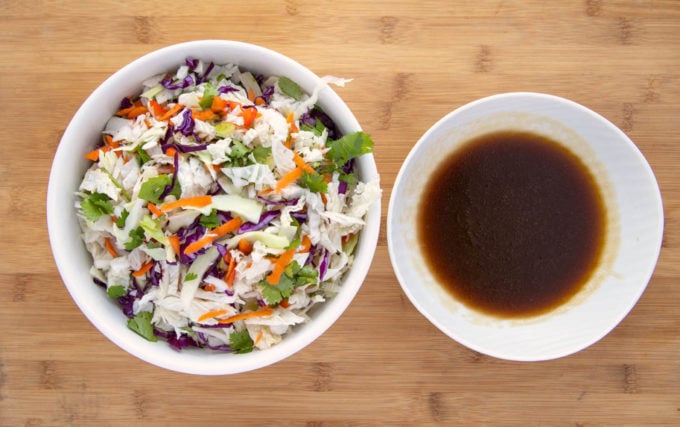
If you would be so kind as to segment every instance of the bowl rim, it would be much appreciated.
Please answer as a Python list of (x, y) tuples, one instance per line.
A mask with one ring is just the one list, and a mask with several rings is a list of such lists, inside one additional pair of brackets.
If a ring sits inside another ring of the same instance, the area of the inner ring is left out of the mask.
[[(644, 292), (653, 274), (660, 255), (664, 224), (663, 202), (658, 182), (648, 162), (640, 150), (624, 132), (600, 114), (572, 100), (555, 95), (536, 92), (519, 91), (495, 94), (477, 99), (460, 106), (451, 111), (435, 122), (419, 139), (409, 152), (401, 166), (394, 183), (388, 206), (386, 223), (388, 251), (395, 273), (402, 289), (416, 309), (429, 321), (448, 337), (473, 350), (499, 359), (524, 362), (551, 360), (574, 354), (598, 342), (616, 327), (634, 307)], [(638, 165), (656, 189), (654, 197), (657, 227), (654, 231), (654, 252), (649, 254), (648, 269), (635, 295), (628, 301), (624, 310), (611, 320), (611, 326), (601, 330), (576, 346), (558, 350), (552, 349), (540, 355), (507, 354), (484, 344), (464, 338), (449, 326), (444, 324), (433, 315), (425, 304), (416, 297), (411, 288), (414, 285), (406, 281), (403, 271), (406, 267), (397, 259), (395, 244), (395, 211), (400, 189), (407, 178), (406, 174), (409, 164), (414, 161), (418, 152), (438, 130), (454, 118), (471, 110), (490, 103), (511, 101), (516, 99), (527, 100), (541, 100), (561, 104), (566, 108), (572, 108), (588, 115), (616, 134), (619, 139), (627, 142), (627, 147), (638, 160)]]
[[(353, 266), (345, 275), (341, 289), (338, 294), (326, 301), (316, 317), (297, 328), (280, 343), (267, 350), (241, 355), (226, 353), (212, 353), (209, 361), (204, 349), (187, 349), (170, 355), (166, 349), (159, 350), (157, 344), (170, 348), (165, 342), (150, 343), (126, 328), (124, 320), (118, 325), (108, 323), (79, 287), (78, 279), (83, 277), (83, 272), (75, 270), (70, 252), (59, 250), (64, 241), (75, 242), (62, 225), (63, 214), (58, 213), (68, 208), (63, 198), (67, 191), (60, 179), (68, 174), (69, 159), (79, 147), (84, 154), (84, 144), (78, 144), (78, 128), (87, 117), (88, 112), (102, 97), (109, 98), (117, 94), (116, 87), (131, 83), (130, 75), (138, 74), (143, 76), (133, 81), (140, 87), (143, 80), (168, 69), (154, 69), (154, 63), (167, 62), (172, 57), (175, 68), (188, 56), (209, 59), (219, 56), (218, 51), (234, 57), (233, 63), (240, 64), (245, 56), (254, 63), (276, 61), (276, 68), (293, 71), (304, 78), (297, 82), (310, 93), (312, 85), (321, 84), (321, 79), (308, 68), (285, 55), (265, 47), (240, 41), (211, 39), (190, 41), (169, 45), (149, 52), (133, 60), (109, 76), (91, 92), (72, 117), (55, 151), (48, 182), (46, 200), (47, 225), (51, 251), (62, 281), (77, 306), (94, 327), (116, 345), (128, 353), (155, 366), (186, 374), (215, 375), (235, 374), (265, 367), (293, 355), (313, 342), (335, 323), (353, 300), (363, 283), (373, 260), (377, 244), (381, 218), (381, 203), (379, 199), (369, 208), (356, 251)], [(326, 84), (320, 92), (318, 103), (331, 105), (338, 113), (333, 118), (344, 125), (344, 132), (362, 130), (347, 104)], [(367, 154), (356, 160), (364, 180), (380, 179), (373, 154)], [(89, 256), (81, 241), (83, 253)], [(81, 240), (79, 233), (75, 239)]]

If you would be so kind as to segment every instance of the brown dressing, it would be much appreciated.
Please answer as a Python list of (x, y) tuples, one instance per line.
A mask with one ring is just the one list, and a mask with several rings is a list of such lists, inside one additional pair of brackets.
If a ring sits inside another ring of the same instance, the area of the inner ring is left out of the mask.
[(502, 131), (475, 138), (451, 155), (439, 166), (426, 186), (418, 211), (418, 239), (426, 260), (438, 282), (456, 298), (472, 308), (495, 316), (515, 318), (545, 313), (563, 304), (581, 289), (591, 276), (601, 257), (605, 239), (606, 213), (601, 194), (589, 170), (572, 152), (546, 137), (519, 131)]

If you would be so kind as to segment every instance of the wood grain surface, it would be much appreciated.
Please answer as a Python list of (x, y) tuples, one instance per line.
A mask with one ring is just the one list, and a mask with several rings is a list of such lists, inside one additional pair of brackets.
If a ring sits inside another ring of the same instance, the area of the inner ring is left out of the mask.
[[(0, 129), (3, 133), (0, 160), (0, 287), (0, 426), (94, 425), (426, 425), (680, 425), (680, 1), (587, 0), (353, 1), (314, 0), (202, 2), (1, 0), (0, 9)], [(259, 44), (286, 54), (317, 73), (354, 78), (353, 83), (338, 91), (376, 143), (375, 154), (383, 185), (383, 219), (377, 254), (362, 289), (341, 319), (309, 347), (276, 365), (245, 374), (217, 377), (190, 376), (160, 369), (130, 356), (102, 336), (79, 311), (60, 280), (48, 243), (45, 216), (46, 187), (53, 154), (71, 117), (90, 92), (116, 70), (141, 55), (176, 42), (206, 38), (239, 40)], [(643, 297), (625, 320), (601, 341), (577, 354), (550, 362), (514, 363), (483, 356), (448, 339), (415, 310), (401, 290), (389, 262), (385, 232), (387, 205), (397, 172), (407, 153), (427, 128), (452, 109), (480, 97), (507, 91), (547, 92), (572, 99), (604, 115), (632, 138), (653, 167), (662, 191), (666, 223), (663, 247), (656, 271)]]

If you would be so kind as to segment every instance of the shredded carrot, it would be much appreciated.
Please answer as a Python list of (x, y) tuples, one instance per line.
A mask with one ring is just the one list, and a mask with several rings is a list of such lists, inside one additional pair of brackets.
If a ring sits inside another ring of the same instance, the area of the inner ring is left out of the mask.
[(167, 112), (167, 111), (168, 110), (161, 106), (158, 102), (154, 100), (150, 100), (149, 102), (149, 106), (151, 109), (153, 116), (157, 118), (163, 115)]
[(304, 159), (302, 159), (297, 152), (293, 151), (293, 159), (296, 165), (301, 168), (305, 171), (311, 174), (315, 174), (316, 172), (310, 165), (306, 163)]
[(226, 310), (220, 309), (222, 310), (218, 310), (210, 311), (205, 313), (199, 317), (198, 317), (197, 321), (200, 322), (226, 314), (227, 312)]
[(184, 251), (186, 255), (193, 253), (210, 244), (217, 239), (230, 232), (237, 230), (241, 225), (243, 221), (239, 216), (230, 220), (210, 231), (203, 237), (187, 246)]
[(230, 260), (227, 272), (225, 276), (225, 280), (229, 288), (232, 288), (235, 278), (236, 268), (235, 270), (236, 264), (236, 260), (233, 256)]
[(162, 121), (168, 120), (173, 117), (183, 109), (185, 107), (180, 103), (176, 104), (172, 107), (164, 114), (158, 117), (157, 120)]
[(203, 289), (206, 291), (210, 292), (214, 292), (216, 290), (216, 286), (213, 284), (207, 284)]
[(302, 253), (306, 253), (310, 251), (312, 243), (311, 242), (310, 238), (306, 235), (304, 235), (301, 240), (301, 243), (299, 247), (299, 252)]
[(286, 308), (290, 307), (290, 303), (289, 303), (287, 298), (286, 298), (282, 300), (281, 300), (279, 304), (281, 307)]
[(171, 235), (167, 237), (169, 243), (176, 255), (180, 255), (180, 241), (179, 236), (175, 235)]
[(291, 248), (286, 251), (277, 259), (273, 270), (267, 277), (267, 282), (272, 285), (276, 285), (279, 283), (281, 275), (285, 269), (292, 260), (297, 248)]
[(234, 110), (238, 107), (241, 107), (241, 104), (237, 102), (228, 100), (225, 100), (226, 105), (228, 106), (230, 110)]
[(85, 154), (84, 157), (89, 160), (94, 161), (92, 162), (98, 161), (99, 157), (99, 151), (104, 147), (99, 147)]
[(248, 99), (252, 102), (254, 102), (255, 98), (255, 95), (253, 90), (249, 88), (248, 90), (247, 88), (247, 95)]
[(136, 106), (131, 109), (126, 115), (127, 118), (132, 119), (136, 118), (140, 115), (144, 114), (148, 111), (146, 107), (142, 106)]
[(260, 331), (256, 337), (256, 339), (254, 341), (254, 345), (257, 345), (262, 338), (263, 336), (263, 332), (261, 329)]
[[(107, 152), (113, 150), (111, 149), (119, 148), (120, 145), (118, 141), (114, 141), (111, 135), (105, 134), (103, 137), (105, 145), (97, 148), (85, 154), (84, 157), (92, 161), (99, 161), (99, 151)], [(120, 152), (116, 155), (120, 156)]]
[(253, 107), (251, 108), (242, 108), (241, 116), (243, 117), (244, 125), (243, 123), (244, 128), (250, 128), (252, 125), (258, 114), (257, 108)]
[(132, 273), (132, 276), (137, 277), (143, 277), (153, 266), (153, 261), (149, 261), (141, 266), (140, 268)]
[(177, 150), (173, 147), (168, 147), (166, 151), (165, 152), (166, 155), (170, 157), (174, 157), (174, 156), (177, 152)]
[(303, 173), (303, 169), (300, 167), (296, 167), (296, 168), (287, 173), (279, 179), (276, 184), (275, 189), (276, 193), (280, 193), (282, 189), (288, 186), (301, 177)]
[(263, 97), (256, 97), (254, 101), (255, 105), (259, 105), (258, 106), (266, 104), (265, 103), (265, 101)]
[(210, 205), (212, 202), (212, 197), (208, 195), (198, 196), (188, 197), (177, 200), (173, 202), (166, 203), (160, 206), (161, 211), (165, 212), (181, 207), (194, 207), (201, 208)]
[(286, 120), (289, 125), (289, 132), (290, 134), (297, 133), (299, 132), (299, 128), (296, 126), (294, 118), (294, 114), (295, 113), (291, 112), (287, 115)]
[(206, 110), (202, 110), (192, 109), (192, 118), (200, 120), (205, 121), (209, 120), (214, 117), (215, 113), (211, 110), (210, 109)]
[(227, 105), (227, 101), (218, 96), (214, 96), (212, 102), (210, 109), (214, 112), (217, 113), (222, 111), (226, 109)]
[(106, 250), (110, 253), (113, 258), (117, 257), (118, 255), (117, 251), (114, 246), (110, 239), (108, 237), (106, 238), (105, 239), (105, 246)]
[(157, 207), (152, 203), (150, 201), (147, 206), (147, 207), (151, 213), (157, 217), (161, 217), (163, 214), (163, 212)]
[(251, 242), (244, 238), (245, 239), (240, 239), (238, 243), (238, 247), (239, 251), (240, 251), (246, 255), (247, 255), (251, 253), (253, 249), (253, 245)]
[(273, 311), (270, 307), (266, 307), (256, 311), (246, 312), (232, 316), (228, 318), (218, 320), (218, 323), (223, 324), (229, 324), (238, 321), (256, 317), (263, 317), (270, 316)]
[(132, 105), (132, 106), (118, 110), (115, 114), (118, 116), (124, 117), (128, 115), (127, 114), (135, 108), (135, 105)]
[(226, 252), (223, 258), (225, 263), (228, 264), (231, 262), (232, 257), (230, 252)]

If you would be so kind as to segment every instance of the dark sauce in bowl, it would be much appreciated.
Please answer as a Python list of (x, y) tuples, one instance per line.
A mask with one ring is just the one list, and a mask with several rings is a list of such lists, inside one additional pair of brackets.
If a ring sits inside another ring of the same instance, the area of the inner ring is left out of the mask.
[(527, 317), (545, 313), (565, 303), (582, 289), (595, 270), (602, 256), (606, 229), (606, 211), (601, 193), (591, 172), (575, 154), (555, 141), (540, 135), (519, 131), (499, 131), (472, 139), (445, 159), (428, 181), (418, 208), (418, 240), (428, 266), (439, 283), (458, 300), (472, 308), (488, 314), (509, 318)]

